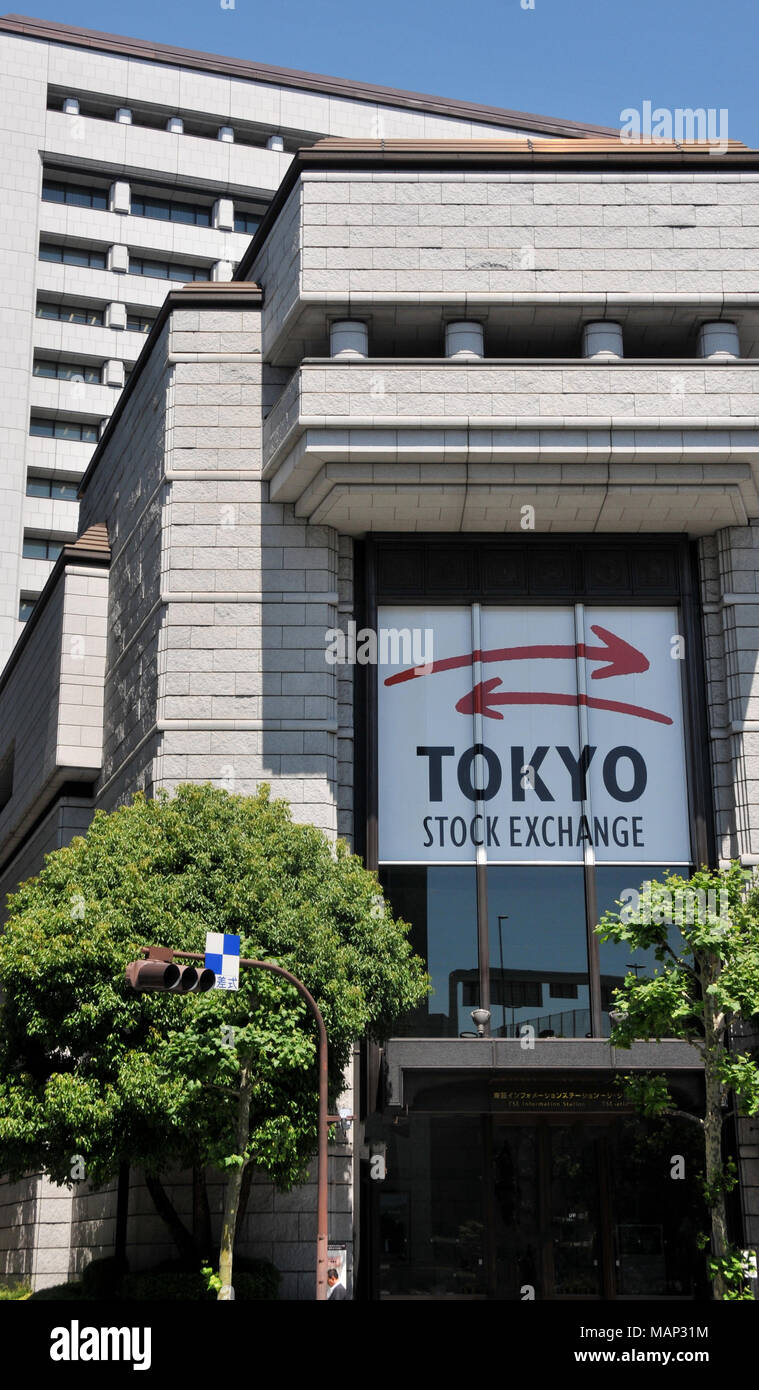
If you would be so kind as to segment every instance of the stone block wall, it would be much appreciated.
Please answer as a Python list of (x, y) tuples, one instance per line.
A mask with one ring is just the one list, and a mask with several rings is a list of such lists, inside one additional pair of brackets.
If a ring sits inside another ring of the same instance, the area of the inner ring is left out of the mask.
[(725, 529), (700, 541), (707, 693), (711, 743), (718, 855), (722, 864), (738, 857), (745, 866), (759, 865), (759, 674), (756, 655), (759, 644), (759, 524)]
[[(139, 787), (171, 789), (182, 781), (207, 781), (247, 795), (268, 781), (274, 794), (289, 799), (296, 820), (320, 826), (330, 835), (352, 835), (352, 671), (327, 664), (325, 633), (353, 617), (352, 543), (328, 528), (309, 526), (287, 505), (272, 504), (261, 476), (262, 371), (259, 311), (248, 289), (236, 305), (175, 309), (128, 401), (118, 429), (105, 443), (82, 502), (82, 526), (106, 520), (112, 549), (103, 777), (97, 804), (108, 810)], [(254, 1188), (242, 1249), (274, 1260), (283, 1273), (283, 1297), (304, 1298), (313, 1295), (315, 1184), (280, 1195), (263, 1179)], [(137, 1174), (130, 1199), (129, 1252), (137, 1268), (172, 1256), (173, 1247)], [(108, 1252), (114, 1214), (99, 1194), (81, 1192), (75, 1196), (72, 1229), (72, 1271), (94, 1252)], [(353, 1156), (351, 1143), (336, 1146), (331, 1160), (333, 1215), (330, 1236), (351, 1246)], [(189, 1176), (175, 1185), (181, 1214), (189, 1216)], [(212, 1184), (212, 1208), (221, 1213), (221, 1186)]]

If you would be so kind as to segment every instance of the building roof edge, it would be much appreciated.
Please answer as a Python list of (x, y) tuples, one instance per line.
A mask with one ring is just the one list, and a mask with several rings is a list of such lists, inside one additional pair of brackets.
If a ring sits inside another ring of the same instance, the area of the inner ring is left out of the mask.
[(446, 116), (576, 138), (613, 133), (613, 128), (484, 105), (464, 100), (410, 91), (349, 79), (285, 68), (103, 32), (17, 14), (0, 15), (0, 31), (48, 41), (95, 49), (156, 62), (197, 69), (354, 100), (377, 103)]
[(724, 153), (715, 154), (715, 144), (624, 140), (619, 135), (595, 140), (534, 140), (527, 138), (468, 140), (359, 140), (327, 138), (297, 150), (235, 273), (242, 281), (248, 275), (285, 202), (304, 171), (313, 170), (456, 168), (462, 170), (525, 168), (559, 171), (563, 169), (639, 166), (674, 170), (686, 166), (708, 168), (715, 172), (729, 164), (759, 168), (759, 150), (749, 148), (737, 141), (730, 141)]

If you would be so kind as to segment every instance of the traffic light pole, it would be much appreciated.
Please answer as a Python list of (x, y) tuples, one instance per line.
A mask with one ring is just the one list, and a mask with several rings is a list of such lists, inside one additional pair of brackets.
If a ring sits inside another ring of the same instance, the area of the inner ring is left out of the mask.
[[(260, 968), (280, 976), (293, 986), (305, 1001), (316, 1021), (318, 1050), (318, 1135), (317, 1174), (317, 1230), (316, 1301), (325, 1301), (327, 1296), (328, 1224), (328, 1051), (326, 1030), (320, 1009), (306, 986), (288, 970), (272, 962), (241, 958), (240, 965), (249, 968)], [(204, 961), (204, 954), (195, 952), (171, 951), (161, 948), (144, 948), (149, 959), (154, 950), (159, 959), (175, 958)]]

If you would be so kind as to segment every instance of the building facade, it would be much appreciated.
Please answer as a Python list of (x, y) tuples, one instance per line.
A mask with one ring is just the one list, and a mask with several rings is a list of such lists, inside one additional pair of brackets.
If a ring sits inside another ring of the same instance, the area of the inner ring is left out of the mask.
[(487, 138), (509, 132), (587, 136), (594, 128), (255, 64), (18, 16), (0, 17), (0, 122), (5, 142), (2, 181), (4, 211), (0, 252), (6, 333), (0, 375), (5, 408), (0, 518), (0, 667), (4, 664), (63, 544), (77, 538), (77, 484), (171, 283), (229, 281), (296, 150), (323, 136)]
[[(759, 154), (736, 146), (727, 150), (556, 140), (322, 140), (294, 156), (232, 280), (189, 285), (169, 293), (82, 478), (78, 540), (64, 545), (0, 680), (0, 889), (3, 895), (88, 823), (94, 809), (190, 780), (251, 792), (266, 780), (300, 819), (348, 839), (374, 870), (428, 965), (435, 993), (381, 1050), (362, 1049), (349, 1079), (356, 1123), (332, 1153), (331, 1239), (346, 1245), (351, 1289), (358, 1298), (699, 1298), (705, 1295), (695, 1185), (671, 1179), (672, 1153), (697, 1166), (689, 1124), (649, 1128), (620, 1104), (619, 1072), (664, 1070), (682, 1111), (697, 1110), (703, 1085), (696, 1053), (675, 1039), (618, 1053), (608, 1043), (612, 991), (628, 970), (650, 971), (653, 961), (598, 942), (592, 928), (607, 905), (666, 868), (759, 861), (756, 801), (759, 417), (755, 357)], [(5, 1194), (5, 1269), (53, 1283), (112, 1246), (115, 1194), (52, 1190), (43, 1178)], [(312, 1297), (313, 1189), (279, 1197), (262, 1183), (251, 1201), (246, 1248), (280, 1265), (288, 1298)], [(731, 1216), (738, 1243), (759, 1243), (759, 1126), (731, 1116), (725, 1134), (742, 1176)], [(137, 1264), (155, 1262), (162, 1238), (137, 1181), (130, 1195), (129, 1250)]]

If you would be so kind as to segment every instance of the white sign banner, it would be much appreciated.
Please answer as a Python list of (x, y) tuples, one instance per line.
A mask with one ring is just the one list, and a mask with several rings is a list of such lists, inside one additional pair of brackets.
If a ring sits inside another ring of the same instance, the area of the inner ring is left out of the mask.
[[(574, 608), (482, 608), (478, 649), (474, 642), (470, 608), (383, 607), (379, 613), (379, 631), (397, 635), (383, 644), (389, 662), (378, 668), (379, 770), (379, 845), (381, 862), (472, 863), (481, 845), (490, 863), (541, 862), (582, 863), (586, 846), (592, 846), (597, 862), (688, 863), (690, 848), (681, 682), (684, 653), (676, 609), (585, 607), (579, 641)], [(432, 630), (424, 648), (425, 665), (419, 665), (412, 636)]]

